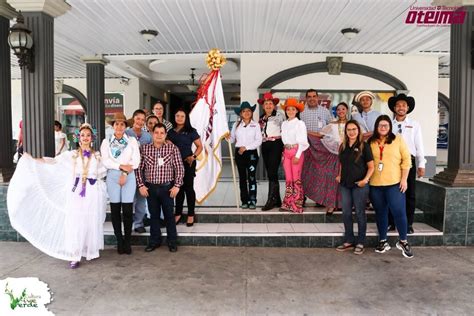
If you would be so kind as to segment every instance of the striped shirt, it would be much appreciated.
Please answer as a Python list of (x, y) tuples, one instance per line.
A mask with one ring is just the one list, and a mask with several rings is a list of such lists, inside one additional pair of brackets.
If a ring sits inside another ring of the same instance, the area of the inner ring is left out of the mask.
[(184, 168), (181, 156), (178, 148), (174, 145), (170, 143), (165, 143), (159, 148), (151, 144), (142, 145), (140, 148), (141, 160), (136, 177), (137, 185), (139, 188), (145, 185), (145, 178), (147, 183), (158, 184), (162, 184), (170, 182), (174, 182), (174, 186), (179, 187), (183, 184)]
[(305, 124), (308, 132), (319, 132), (322, 128), (330, 123), (333, 119), (332, 115), (326, 107), (319, 105), (317, 107), (311, 108), (306, 105), (304, 111), (300, 113), (300, 118)]

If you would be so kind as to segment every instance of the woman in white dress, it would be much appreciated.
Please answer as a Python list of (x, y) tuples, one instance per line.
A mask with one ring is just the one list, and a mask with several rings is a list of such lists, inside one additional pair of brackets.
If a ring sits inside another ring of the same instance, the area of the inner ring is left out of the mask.
[(57, 156), (66, 151), (67, 151), (67, 136), (62, 130), (62, 125), (59, 121), (55, 121), (54, 125), (55, 135), (55, 156)]
[(104, 247), (103, 224), (105, 220), (105, 215), (107, 195), (105, 184), (102, 179), (105, 175), (105, 169), (102, 165), (99, 153), (94, 151), (91, 145), (95, 136), (92, 127), (88, 124), (82, 124), (76, 134), (80, 147), (76, 150), (65, 152), (54, 158), (35, 159), (26, 153), (19, 162), (9, 185), (7, 196), (7, 204), (11, 225), (34, 246), (48, 255), (60, 259), (70, 261), (70, 268), (77, 268), (82, 257), (91, 260), (99, 257), (99, 251)]

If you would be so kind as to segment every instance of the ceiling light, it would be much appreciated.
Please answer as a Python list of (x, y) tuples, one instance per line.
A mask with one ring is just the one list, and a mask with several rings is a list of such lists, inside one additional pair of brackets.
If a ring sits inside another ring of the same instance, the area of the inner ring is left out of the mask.
[(149, 42), (153, 39), (158, 35), (158, 31), (154, 30), (141, 30), (140, 33), (143, 37), (143, 38)]
[(347, 39), (351, 39), (355, 37), (360, 31), (359, 29), (353, 28), (345, 28), (341, 30), (341, 32)]
[(194, 75), (195, 68), (190, 68), (191, 70), (190, 79), (191, 77), (190, 84), (186, 85), (186, 86), (190, 91), (195, 92), (198, 90), (199, 86), (199, 85), (195, 83), (195, 73)]

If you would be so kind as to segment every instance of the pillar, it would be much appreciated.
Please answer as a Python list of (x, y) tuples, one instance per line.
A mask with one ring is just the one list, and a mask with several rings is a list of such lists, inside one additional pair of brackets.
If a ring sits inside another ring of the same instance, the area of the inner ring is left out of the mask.
[(474, 6), (465, 6), (466, 14), (464, 24), (451, 24), (450, 66), (450, 96), (451, 100), (449, 126), (448, 165), (442, 172), (434, 176), (433, 180), (437, 183), (448, 186), (465, 187), (474, 187), (474, 130), (473, 126), (474, 118), (474, 64), (473, 60), (474, 52)]
[(34, 44), (34, 72), (31, 72), (26, 66), (22, 70), (22, 96), (23, 128), (24, 150), (29, 153), (34, 157), (43, 157), (45, 156), (54, 157), (55, 152), (54, 141), (54, 111), (55, 107), (54, 100), (54, 18), (59, 16), (70, 10), (70, 5), (63, 0), (33, 0), (29, 1), (15, 0), (7, 0), (9, 4), (17, 10), (21, 10), (25, 20), (25, 25), (31, 30)]
[(105, 98), (105, 81), (104, 74), (105, 66), (109, 61), (101, 56), (94, 56), (92, 57), (84, 57), (80, 58), (86, 63), (87, 98), (88, 102), (87, 107), (87, 120), (97, 131), (97, 139), (94, 145), (95, 150), (99, 150), (101, 141), (105, 138), (105, 106), (104, 102)]
[(13, 146), (12, 125), (11, 80), (11, 73), (10, 48), (7, 41), (9, 33), (10, 24), (10, 20), (16, 16), (16, 12), (7, 4), (5, 0), (0, 0), (0, 148), (3, 148), (0, 151), (0, 176), (6, 183), (9, 179), (13, 171), (13, 160), (14, 150)]

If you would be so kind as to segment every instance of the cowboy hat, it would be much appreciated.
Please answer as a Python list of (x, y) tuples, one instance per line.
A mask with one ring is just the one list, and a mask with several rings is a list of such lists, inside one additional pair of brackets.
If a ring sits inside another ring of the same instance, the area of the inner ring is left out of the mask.
[(279, 103), (280, 99), (278, 98), (274, 98), (270, 91), (266, 93), (264, 93), (263, 97), (258, 99), (257, 101), (261, 106), (265, 101), (270, 100), (272, 101), (274, 105), (277, 105)]
[(110, 120), (110, 124), (113, 126), (116, 121), (120, 122), (120, 121), (124, 122), (127, 126), (129, 125), (126, 116), (122, 113), (114, 113), (114, 117)]
[(286, 99), (284, 104), (280, 105), (283, 110), (286, 110), (287, 107), (295, 107), (299, 112), (303, 112), (304, 110), (304, 104), (303, 102), (299, 102), (296, 98), (290, 98)]
[(388, 102), (388, 106), (391, 111), (395, 113), (395, 106), (397, 102), (398, 101), (402, 100), (406, 102), (408, 106), (409, 110), (408, 108), (407, 114), (411, 113), (414, 110), (415, 106), (415, 99), (412, 97), (408, 96), (405, 94), (401, 93), (396, 96), (393, 96), (389, 98)]
[(245, 101), (243, 102), (242, 102), (239, 108), (235, 108), (234, 110), (237, 115), (240, 115), (240, 112), (244, 109), (249, 109), (253, 112), (255, 111), (256, 107), (256, 105), (254, 105), (252, 106), (249, 102)]
[(373, 100), (376, 98), (374, 94), (370, 91), (361, 91), (363, 92), (359, 92), (355, 97), (355, 102), (357, 102), (359, 103), (361, 98), (364, 96), (368, 96), (369, 97)]

